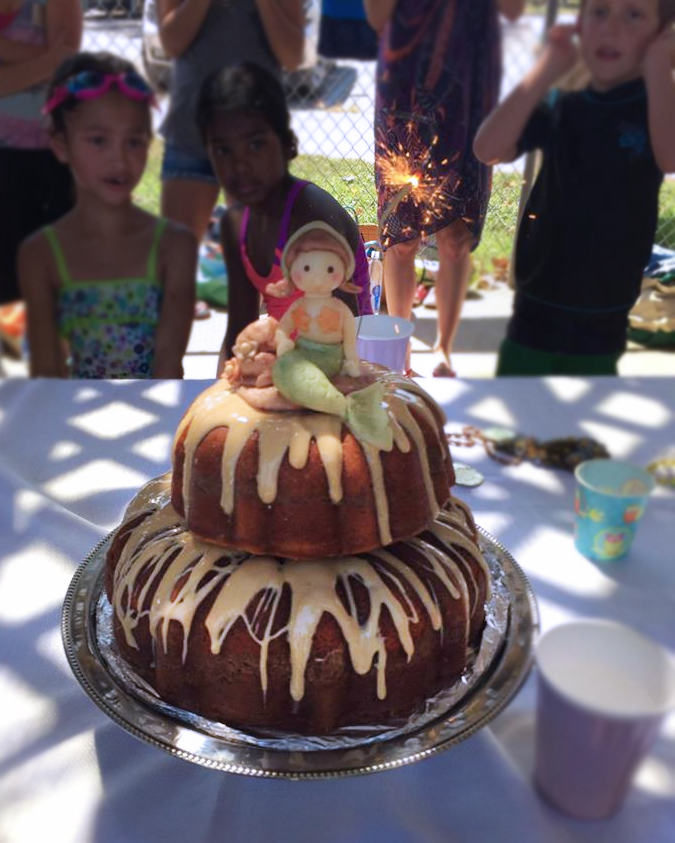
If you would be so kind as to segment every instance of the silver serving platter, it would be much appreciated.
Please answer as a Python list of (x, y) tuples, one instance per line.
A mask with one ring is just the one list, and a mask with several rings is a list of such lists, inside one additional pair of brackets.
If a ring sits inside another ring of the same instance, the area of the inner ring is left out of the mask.
[(97, 607), (104, 590), (105, 558), (112, 534), (97, 545), (76, 571), (65, 598), (62, 615), (62, 637), (70, 667), (87, 694), (106, 715), (135, 737), (172, 755), (209, 768), (238, 774), (270, 778), (301, 779), (353, 776), (393, 769), (427, 758), (464, 740), (487, 724), (510, 702), (525, 680), (531, 668), (534, 642), (539, 629), (538, 609), (531, 586), (521, 569), (506, 549), (479, 526), (479, 544), (492, 571), (499, 570), (500, 580), (508, 596), (508, 617), (501, 645), (485, 672), (458, 704), (423, 726), (393, 737), (335, 749), (286, 750), (257, 745), (241, 738), (213, 734), (183, 719), (178, 719), (163, 707), (153, 706), (133, 692), (110, 667), (102, 655), (97, 625)]

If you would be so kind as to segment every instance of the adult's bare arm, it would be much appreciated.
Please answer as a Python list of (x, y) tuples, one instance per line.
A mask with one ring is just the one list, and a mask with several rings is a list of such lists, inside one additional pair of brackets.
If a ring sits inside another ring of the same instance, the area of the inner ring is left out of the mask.
[(515, 21), (524, 11), (526, 0), (497, 0), (497, 5), (500, 12), (511, 21)]
[(38, 57), (45, 52), (45, 47), (12, 41), (7, 38), (0, 37), (0, 61), (7, 64), (30, 60)]
[(257, 8), (270, 46), (275, 56), (283, 68), (293, 71), (302, 63), (304, 51), (304, 32), (305, 16), (303, 0), (256, 0)]
[(534, 66), (501, 103), (488, 115), (479, 128), (473, 143), (474, 155), (487, 165), (513, 161), (518, 156), (518, 142), (527, 123), (539, 103), (553, 84), (573, 67), (577, 59), (577, 48), (573, 40), (576, 30), (575, 25), (556, 25), (549, 30), (543, 51)]
[(13, 95), (49, 79), (62, 61), (80, 48), (83, 24), (81, 3), (77, 0), (49, 0), (46, 7), (46, 44), (42, 47), (12, 44), (3, 38), (0, 53), (3, 63), (0, 67), (0, 97)]
[(177, 58), (188, 49), (195, 39), (205, 19), (211, 0), (158, 0), (157, 8), (158, 24), (160, 39), (165, 51), (170, 58)]
[(657, 165), (665, 173), (675, 173), (675, 86), (673, 74), (673, 65), (675, 61), (675, 32), (669, 25), (650, 45), (645, 55), (643, 70), (647, 88), (650, 142)]
[(373, 29), (379, 34), (392, 17), (397, 4), (397, 0), (364, 0), (364, 8), (368, 22)]
[(67, 369), (59, 336), (57, 320), (57, 290), (50, 273), (49, 264), (50, 256), (43, 232), (38, 232), (22, 243), (18, 253), (18, 274), (20, 287), (27, 311), (27, 328), (30, 351), (30, 373), (32, 377), (62, 378), (67, 376)]
[(72, 53), (77, 52), (81, 46), (83, 27), (83, 20), (82, 3), (78, 0), (48, 0), (46, 7), (46, 19), (47, 39), (49, 43), (59, 34), (63, 34), (65, 42)]

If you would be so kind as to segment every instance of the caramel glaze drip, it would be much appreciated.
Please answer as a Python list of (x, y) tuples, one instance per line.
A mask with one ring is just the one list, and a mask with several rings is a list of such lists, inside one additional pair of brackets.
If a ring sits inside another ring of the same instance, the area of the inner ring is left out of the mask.
[[(462, 548), (470, 558), (477, 562), (486, 586), (485, 600), (489, 599), (491, 595), (489, 569), (481, 553), (476, 551), (475, 531), (468, 525), (473, 525), (473, 516), (467, 504), (460, 500), (453, 497), (450, 505), (443, 510), (428, 529), (446, 546)], [(475, 596), (474, 603), (470, 608), (472, 614), (477, 610), (476, 602), (480, 593), (480, 589), (475, 577), (474, 568), (465, 562), (460, 555), (459, 561), (464, 576), (472, 581), (473, 587), (472, 591)]]
[[(179, 424), (173, 450), (187, 428), (182, 488), (186, 519), (189, 517), (191, 482), (196, 449), (205, 436), (214, 428), (227, 427), (228, 431), (222, 455), (221, 476), (222, 482), (221, 509), (230, 516), (233, 512), (235, 495), (234, 480), (238, 460), (246, 443), (254, 433), (258, 432), (259, 466), (257, 484), (260, 501), (271, 505), (276, 497), (279, 471), (286, 453), (291, 467), (302, 469), (307, 462), (311, 440), (315, 439), (325, 471), (332, 503), (339, 504), (342, 499), (342, 448), (341, 439), (342, 421), (336, 417), (310, 411), (274, 412), (256, 410), (229, 387), (228, 382), (222, 379), (203, 392), (192, 404)], [(401, 452), (408, 453), (414, 444), (419, 457), (431, 513), (439, 513), (422, 430), (410, 410), (412, 405), (443, 438), (442, 422), (443, 412), (433, 400), (411, 380), (392, 373), (377, 374), (386, 385), (385, 401), (394, 436), (394, 444)], [(381, 545), (391, 544), (392, 538), (380, 449), (374, 445), (360, 441), (370, 471)]]
[[(170, 504), (170, 476), (165, 475), (144, 487), (126, 511), (125, 522), (147, 512), (147, 517), (130, 534), (114, 572), (112, 603), (128, 645), (137, 648), (134, 632), (142, 617), (147, 616), (155, 644), (166, 652), (170, 623), (177, 620), (183, 630), (183, 662), (185, 658), (191, 629), (198, 606), (215, 590), (217, 594), (205, 620), (213, 655), (220, 652), (233, 625), (242, 618), (252, 639), (260, 645), (260, 674), (263, 693), (267, 690), (267, 655), (271, 641), (278, 636), (288, 637), (291, 665), (290, 694), (298, 702), (304, 695), (304, 678), (315, 632), (324, 611), (335, 619), (347, 644), (353, 668), (360, 675), (377, 666), (377, 697), (384, 699), (387, 693), (385, 677), (387, 652), (379, 632), (380, 615), (386, 607), (392, 619), (401, 644), (410, 661), (415, 651), (410, 627), (420, 618), (408, 595), (411, 590), (418, 596), (435, 630), (443, 633), (443, 621), (436, 596), (409, 566), (385, 547), (362, 556), (335, 557), (320, 560), (282, 560), (272, 557), (229, 553), (222, 548), (194, 538)], [(486, 565), (466, 523), (467, 509), (453, 498), (444, 517), (429, 528), (448, 545), (445, 553), (419, 537), (412, 541), (417, 552), (453, 599), (464, 604), (468, 616), (469, 593), (465, 582), (465, 565), (456, 547), (470, 554), (478, 565)], [(353, 582), (369, 590), (370, 614), (358, 622)], [(291, 590), (290, 616), (283, 624), (277, 614), (284, 585)], [(347, 605), (339, 598), (339, 587), (344, 593)]]

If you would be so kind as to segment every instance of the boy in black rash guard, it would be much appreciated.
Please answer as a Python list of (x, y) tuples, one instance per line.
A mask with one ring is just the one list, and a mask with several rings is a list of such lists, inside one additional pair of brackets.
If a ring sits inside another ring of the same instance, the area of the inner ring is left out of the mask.
[[(473, 144), (476, 156), (488, 164), (511, 161), (528, 150), (542, 149), (543, 163), (524, 211), (516, 242), (514, 311), (499, 356), (497, 375), (616, 375), (618, 361), (625, 349), (628, 315), (640, 292), (643, 270), (649, 261), (658, 217), (658, 195), (664, 172), (675, 172), (675, 87), (671, 70), (675, 53), (675, 33), (670, 23), (675, 13), (675, 0), (584, 0), (576, 25), (553, 27), (536, 66), (482, 125)], [(578, 33), (581, 55), (592, 78), (588, 89), (571, 92), (547, 90), (577, 62), (577, 48), (572, 38)]]

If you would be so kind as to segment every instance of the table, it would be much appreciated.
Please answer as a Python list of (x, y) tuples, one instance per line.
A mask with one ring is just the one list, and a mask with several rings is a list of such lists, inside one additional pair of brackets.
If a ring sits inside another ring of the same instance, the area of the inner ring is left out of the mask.
[[(68, 668), (60, 637), (60, 606), (74, 570), (91, 549), (117, 523), (126, 504), (142, 482), (167, 470), (172, 435), (185, 406), (205, 387), (204, 381), (86, 382), (4, 380), (0, 390), (0, 841), (14, 843), (43, 839), (48, 826), (50, 843), (233, 842), (278, 841), (342, 843), (459, 843), (491, 840), (524, 843), (637, 843), (671, 843), (675, 838), (675, 717), (670, 717), (621, 814), (601, 824), (569, 821), (539, 800), (530, 784), (533, 757), (535, 678), (532, 673), (515, 700), (490, 726), (446, 752), (410, 767), (365, 777), (301, 782), (253, 779), (209, 770), (175, 758), (132, 737), (104, 716), (81, 689)], [(604, 565), (588, 562), (575, 551), (572, 540), (574, 479), (570, 474), (529, 464), (504, 467), (476, 448), (454, 448), (454, 458), (477, 467), (486, 478), (482, 487), (458, 490), (473, 509), (478, 523), (504, 544), (526, 572), (537, 595), (543, 630), (574, 616), (599, 616), (625, 621), (675, 651), (675, 490), (660, 487), (653, 497), (631, 553), (625, 561)], [(449, 431), (465, 425), (504, 426), (541, 438), (588, 434), (602, 440), (614, 456), (645, 464), (675, 441), (675, 387), (671, 378), (550, 379), (422, 381), (447, 412)]]

